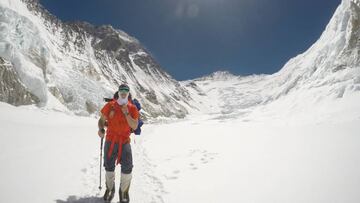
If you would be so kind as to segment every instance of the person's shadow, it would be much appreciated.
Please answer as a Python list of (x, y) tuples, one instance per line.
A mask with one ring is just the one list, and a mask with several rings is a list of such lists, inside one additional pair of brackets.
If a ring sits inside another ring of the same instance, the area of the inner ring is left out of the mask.
[(67, 198), (67, 200), (56, 200), (56, 203), (104, 203), (104, 201), (102, 197), (94, 197), (96, 196), (90, 197), (77, 197), (73, 195)]

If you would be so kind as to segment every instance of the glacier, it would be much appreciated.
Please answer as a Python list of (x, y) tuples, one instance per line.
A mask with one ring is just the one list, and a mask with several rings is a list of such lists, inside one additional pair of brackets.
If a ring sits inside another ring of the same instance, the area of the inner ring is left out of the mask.
[[(142, 136), (131, 136), (134, 159), (134, 176), (130, 192), (132, 202), (172, 203), (183, 202), (289, 202), (298, 203), (359, 202), (360, 172), (360, 157), (358, 151), (360, 144), (360, 68), (359, 64), (360, 42), (360, 0), (342, 0), (320, 38), (305, 52), (293, 58), (278, 72), (271, 74), (241, 76), (225, 71), (220, 71), (192, 80), (176, 81), (160, 67), (138, 40), (121, 31), (110, 26), (94, 26), (85, 22), (62, 22), (42, 8), (37, 0), (0, 0), (0, 74), (2, 78), (0, 91), (0, 159), (0, 202), (54, 202), (61, 203), (102, 202), (101, 197), (104, 191), (99, 191), (99, 139), (97, 135), (97, 110), (103, 104), (102, 97), (111, 96), (119, 83), (128, 82), (133, 89), (134, 96), (140, 99), (144, 107), (142, 115), (149, 119), (142, 128)], [(116, 185), (118, 189), (120, 179), (116, 178)], [(118, 167), (116, 171), (118, 178), (120, 172)]]

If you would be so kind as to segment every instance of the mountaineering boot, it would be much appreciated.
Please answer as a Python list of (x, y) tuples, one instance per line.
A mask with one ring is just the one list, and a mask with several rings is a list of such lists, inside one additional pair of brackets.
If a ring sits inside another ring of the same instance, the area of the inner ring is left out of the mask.
[(132, 173), (128, 174), (121, 173), (121, 177), (120, 184), (119, 193), (120, 203), (128, 203), (130, 202), (129, 195), (129, 190), (132, 177)]
[(115, 172), (107, 171), (106, 172), (105, 176), (106, 180), (106, 190), (104, 194), (103, 198), (106, 202), (110, 202), (113, 199), (115, 191)]
[(113, 199), (115, 191), (115, 187), (114, 186), (111, 190), (107, 188), (106, 189), (105, 193), (103, 197), (103, 198), (105, 201), (106, 202), (111, 202), (112, 198)]

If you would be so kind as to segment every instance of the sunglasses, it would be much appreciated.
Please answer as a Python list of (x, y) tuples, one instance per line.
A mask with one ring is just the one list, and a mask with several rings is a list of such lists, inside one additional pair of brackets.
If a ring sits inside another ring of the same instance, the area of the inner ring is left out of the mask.
[(126, 94), (130, 91), (127, 89), (120, 89), (119, 92), (121, 94)]

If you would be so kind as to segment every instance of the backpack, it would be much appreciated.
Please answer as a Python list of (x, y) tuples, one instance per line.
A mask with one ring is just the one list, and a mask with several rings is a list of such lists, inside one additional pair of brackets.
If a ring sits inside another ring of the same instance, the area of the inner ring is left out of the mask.
[[(136, 135), (140, 135), (141, 133), (141, 128), (144, 123), (143, 122), (140, 117), (140, 115), (138, 121), (138, 125), (137, 129), (134, 130), (134, 134)], [(141, 105), (137, 99), (133, 99), (132, 102), (137, 108), (138, 111), (142, 110), (141, 109)]]

